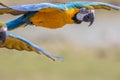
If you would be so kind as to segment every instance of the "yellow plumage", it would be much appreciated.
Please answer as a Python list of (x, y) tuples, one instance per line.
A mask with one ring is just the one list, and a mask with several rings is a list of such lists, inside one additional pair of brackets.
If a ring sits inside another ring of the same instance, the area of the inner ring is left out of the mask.
[(5, 48), (11, 49), (22, 50), (33, 51), (39, 53), (38, 51), (31, 46), (24, 42), (18, 39), (8, 36), (6, 41), (4, 45)]
[[(40, 53), (38, 51), (31, 46), (19, 39), (13, 37), (7, 36), (6, 42), (5, 42), (4, 46), (1, 46), (2, 45), (2, 41), (0, 39), (0, 44), (1, 47), (5, 47), (9, 49), (23, 50), (32, 51), (36, 51), (34, 52)], [(1, 28), (6, 27), (6, 24), (5, 24), (1, 22), (0, 23), (0, 29), (3, 29)]]
[(111, 7), (105, 6), (94, 6), (94, 9), (102, 9), (111, 10)]
[(73, 24), (74, 22), (72, 19), (72, 18), (79, 10), (77, 8), (67, 9), (66, 7), (66, 11), (63, 11), (59, 9), (53, 8), (45, 8), (47, 9), (43, 9), (39, 11), (35, 14), (33, 14), (35, 15), (31, 17), (30, 20), (34, 25), (39, 26), (45, 27), (48, 28), (54, 28), (52, 29), (57, 28), (63, 27), (65, 24), (70, 24), (68, 23)]

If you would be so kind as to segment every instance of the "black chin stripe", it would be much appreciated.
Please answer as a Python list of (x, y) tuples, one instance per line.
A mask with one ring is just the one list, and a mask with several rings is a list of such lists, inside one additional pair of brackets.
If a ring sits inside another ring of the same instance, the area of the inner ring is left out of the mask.
[(77, 12), (72, 18), (72, 19), (75, 23), (79, 24), (83, 21), (81, 21), (76, 18)]

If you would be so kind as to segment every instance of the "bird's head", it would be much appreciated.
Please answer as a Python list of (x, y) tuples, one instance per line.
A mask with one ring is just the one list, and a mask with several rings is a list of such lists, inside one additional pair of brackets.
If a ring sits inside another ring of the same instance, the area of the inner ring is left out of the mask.
[(0, 46), (3, 46), (4, 45), (6, 41), (6, 36), (7, 38), (6, 34), (7, 28), (5, 24), (0, 22)]
[(89, 26), (91, 26), (93, 24), (95, 16), (93, 15), (95, 15), (95, 11), (93, 9), (81, 8), (79, 12), (75, 14), (75, 17), (74, 15), (73, 19), (76, 23), (80, 23), (84, 21), (85, 22), (90, 22)]

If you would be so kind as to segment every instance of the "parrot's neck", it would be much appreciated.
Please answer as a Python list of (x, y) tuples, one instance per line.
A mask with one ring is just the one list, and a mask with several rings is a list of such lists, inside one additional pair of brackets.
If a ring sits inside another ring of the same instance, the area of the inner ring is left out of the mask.
[(76, 22), (71, 18), (73, 18), (75, 14), (79, 12), (79, 9), (77, 8), (72, 8), (70, 9), (66, 8), (66, 13), (65, 11), (66, 16), (65, 14), (65, 20), (67, 24), (72, 24)]

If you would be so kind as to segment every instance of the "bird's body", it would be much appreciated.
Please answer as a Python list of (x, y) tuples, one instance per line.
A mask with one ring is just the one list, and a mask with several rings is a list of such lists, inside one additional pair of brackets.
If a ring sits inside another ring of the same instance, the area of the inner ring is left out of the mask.
[(48, 28), (54, 28), (52, 29), (57, 28), (58, 28), (62, 27), (67, 24), (74, 24), (75, 23), (73, 19), (72, 19), (74, 16), (79, 10), (80, 9), (74, 8), (64, 11), (58, 9), (52, 8), (46, 8), (48, 9), (44, 9), (39, 11), (33, 15), (30, 19), (30, 20), (34, 25), (38, 26), (42, 26)]
[[(13, 6), (4, 7), (0, 7), (0, 14), (9, 13), (7, 14), (18, 15), (23, 14), (23, 15), (14, 20), (7, 23), (8, 30), (11, 30), (16, 28), (22, 25), (26, 25), (25, 26), (29, 24), (32, 24), (36, 26), (40, 26), (42, 27), (49, 28), (53, 29), (62, 27), (66, 24), (82, 23), (81, 22), (85, 20), (82, 20), (76, 19), (76, 15), (77, 13), (81, 13), (81, 9), (84, 8), (86, 8), (86, 10), (91, 10), (88, 12), (91, 13), (90, 11), (96, 9), (104, 9), (108, 10), (113, 9), (120, 9), (120, 7), (118, 6), (113, 5), (106, 3), (100, 2), (84, 1), (79, 1), (77, 2), (69, 2), (64, 4), (54, 3), (56, 4), (48, 3), (32, 4), (21, 5)], [(91, 20), (90, 21), (86, 21), (86, 22), (90, 22)], [(87, 17), (89, 17), (88, 15)]]
[[(8, 29), (13, 28), (12, 27), (12, 26), (15, 22), (16, 24), (16, 21), (21, 23), (22, 25), (23, 23), (26, 24), (27, 23), (28, 24), (35, 24), (33, 25), (44, 27), (53, 29), (62, 27), (67, 24), (71, 24), (75, 23), (72, 19), (73, 17), (76, 13), (77, 11), (78, 13), (78, 9), (77, 8), (71, 9), (70, 10), (65, 12), (58, 9), (52, 8), (47, 8), (42, 10), (41, 10), (37, 12), (32, 13), (28, 13), (18, 18), (17, 19), (7, 23)], [(27, 14), (27, 17), (29, 15), (33, 15), (27, 18), (25, 18)], [(25, 23), (23, 22), (24, 18), (26, 23)], [(9, 27), (10, 25), (10, 28)]]
[[(7, 32), (8, 31), (6, 30), (11, 30), (17, 28), (21, 26), (32, 25), (39, 26), (47, 28), (56, 29), (56, 28), (60, 28), (67, 24), (79, 24), (84, 21), (85, 22), (90, 22), (89, 27), (94, 22), (95, 14), (94, 16), (95, 9), (104, 9), (108, 10), (113, 9), (117, 10), (120, 9), (120, 6), (117, 6), (106, 3), (100, 2), (84, 1), (86, 2), (77, 1), (79, 2), (69, 2), (64, 4), (54, 3), (56, 4), (49, 3), (31, 4), (22, 5), (14, 6), (7, 6), (1, 3), (0, 4), (1, 5), (0, 10), (0, 14), (4, 14), (6, 13), (14, 15), (20, 15), (19, 17), (13, 20), (6, 23), (6, 25), (0, 24), (0, 46), (10, 49), (25, 50), (29, 51), (33, 51), (37, 53), (42, 53), (48, 57), (54, 60), (57, 59), (61, 59), (60, 57), (54, 56), (51, 54), (45, 51), (38, 46), (25, 39), (21, 37)], [(3, 27), (4, 26), (8, 27), (7, 28), (7, 29)], [(6, 34), (7, 33), (7, 36)]]
[[(20, 26), (24, 24), (32, 24), (36, 26), (40, 26), (42, 27), (49, 28), (53, 29), (60, 28), (67, 24), (72, 24), (77, 23), (72, 19), (77, 12), (79, 12), (79, 10), (80, 9), (76, 8), (67, 9), (67, 7), (65, 11), (59, 9), (53, 8), (46, 8), (44, 9), (39, 10), (36, 12), (37, 11), (33, 12), (27, 13), (22, 16), (21, 16), (18, 18), (14, 20), (7, 23), (8, 30), (10, 30)], [(15, 25), (14, 27), (13, 24), (15, 24)], [(17, 24), (14, 23), (16, 23), (17, 20)]]

